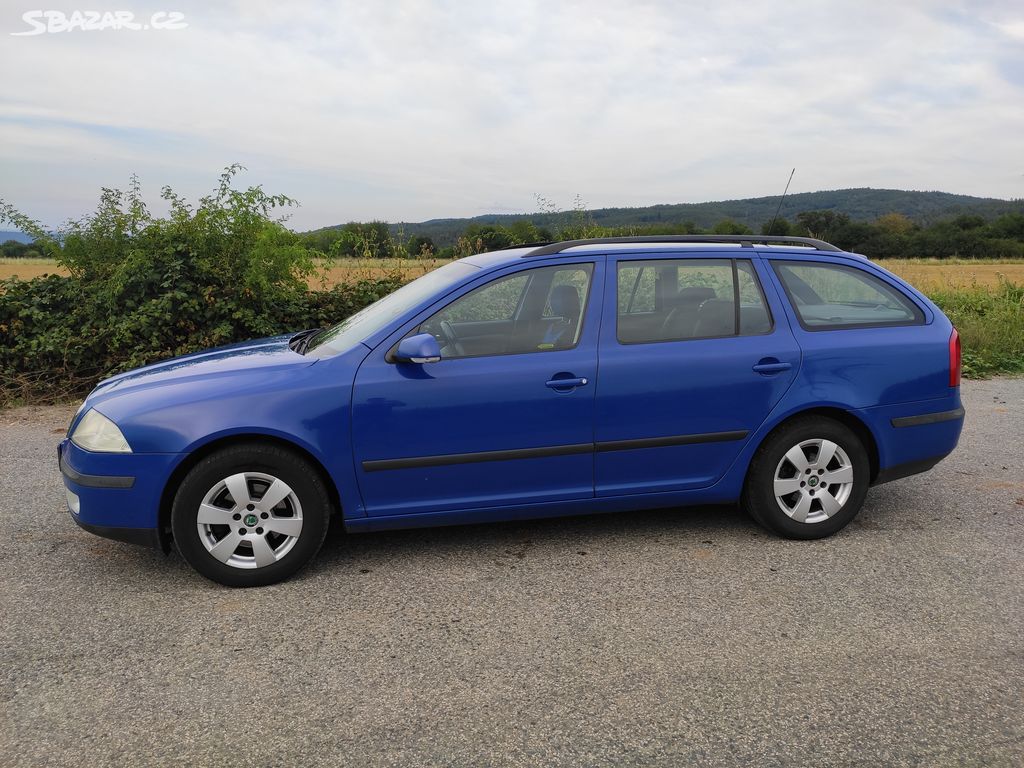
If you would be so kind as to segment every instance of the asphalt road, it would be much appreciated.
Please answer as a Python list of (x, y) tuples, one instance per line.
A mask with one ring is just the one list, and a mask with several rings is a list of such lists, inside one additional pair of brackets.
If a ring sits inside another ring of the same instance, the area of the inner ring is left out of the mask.
[(314, 565), (290, 583), (248, 592), (219, 588), (190, 571), (179, 558), (93, 537), (76, 528), (66, 512), (53, 448), (71, 413), (65, 408), (0, 412), (0, 751), (0, 765), (513, 765), (996, 765), (1024, 764), (1024, 462), (1024, 379), (964, 384), (968, 422), (958, 452), (930, 473), (871, 490), (863, 514), (844, 533), (822, 542), (789, 542), (767, 535), (734, 510), (703, 508), (346, 537), (334, 530)]

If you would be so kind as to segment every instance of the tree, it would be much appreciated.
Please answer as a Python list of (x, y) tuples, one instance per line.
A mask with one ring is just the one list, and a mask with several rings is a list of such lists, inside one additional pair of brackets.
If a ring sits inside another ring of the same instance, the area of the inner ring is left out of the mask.
[(518, 219), (508, 225), (507, 230), (511, 233), (514, 238), (516, 243), (525, 243), (547, 241), (551, 240), (552, 236), (549, 230), (540, 228), (528, 219)]
[(470, 246), (478, 251), (491, 251), (509, 247), (516, 244), (517, 240), (511, 231), (500, 225), (494, 224), (473, 224), (466, 228), (464, 235)]
[(753, 234), (753, 231), (747, 226), (732, 219), (726, 218), (717, 223), (712, 230), (713, 234), (728, 235), (736, 235)]
[(892, 212), (879, 217), (874, 225), (884, 232), (894, 235), (904, 235), (908, 234), (913, 230), (915, 225), (909, 218), (902, 214), (897, 212)]
[(435, 256), (437, 249), (431, 237), (420, 235), (415, 235), (410, 237), (407, 246), (407, 251), (410, 256), (415, 257), (423, 257), (427, 258)]
[(827, 240), (830, 233), (833, 229), (849, 223), (850, 217), (846, 214), (837, 212), (833, 210), (803, 211), (796, 216), (797, 223), (806, 230), (811, 237)]
[(7, 258), (40, 258), (42, 255), (41, 250), (33, 243), (25, 243), (11, 239), (0, 244), (0, 256)]
[(389, 225), (383, 221), (371, 221), (369, 222), (349, 222), (341, 228), (342, 236), (337, 242), (338, 253), (332, 255), (349, 256), (354, 256), (366, 258), (386, 258), (393, 255), (394, 246)]
[(792, 235), (792, 225), (784, 218), (779, 218), (774, 221), (774, 225), (771, 221), (764, 222), (761, 228), (761, 234), (765, 235), (784, 236)]
[(877, 231), (870, 223), (855, 221), (851, 221), (835, 227), (829, 234), (828, 241), (844, 250), (861, 253), (870, 252), (869, 244)]
[(1009, 213), (1001, 216), (992, 223), (990, 228), (992, 233), (995, 237), (1024, 241), (1024, 213)]
[(965, 214), (956, 217), (953, 221), (954, 226), (961, 230), (966, 230), (979, 229), (985, 226), (986, 222), (982, 216), (973, 214)]

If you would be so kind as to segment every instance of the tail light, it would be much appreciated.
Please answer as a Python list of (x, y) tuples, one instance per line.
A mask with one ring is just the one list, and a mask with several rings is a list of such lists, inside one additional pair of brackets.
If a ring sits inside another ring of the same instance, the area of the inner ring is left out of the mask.
[(949, 387), (956, 387), (960, 385), (961, 379), (961, 370), (962, 366), (961, 359), (962, 355), (960, 338), (958, 332), (954, 327), (949, 339)]

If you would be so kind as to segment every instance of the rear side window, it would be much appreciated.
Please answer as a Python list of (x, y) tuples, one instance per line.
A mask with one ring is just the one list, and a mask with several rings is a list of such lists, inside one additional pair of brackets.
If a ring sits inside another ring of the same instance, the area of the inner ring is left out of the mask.
[(640, 263), (631, 263), (627, 265), (620, 263), (618, 274), (618, 311), (620, 315), (627, 314), (637, 314), (656, 311), (655, 291), (657, 274), (655, 265)]
[(645, 343), (758, 334), (770, 332), (772, 324), (760, 286), (750, 261), (727, 259), (662, 259), (647, 261), (624, 261), (618, 263), (617, 284), (617, 337), (621, 343)]
[(844, 265), (815, 262), (774, 262), (773, 266), (782, 283), (803, 326), (810, 331), (843, 328), (896, 326), (924, 323), (923, 313), (911, 300), (885, 282), (863, 270)]

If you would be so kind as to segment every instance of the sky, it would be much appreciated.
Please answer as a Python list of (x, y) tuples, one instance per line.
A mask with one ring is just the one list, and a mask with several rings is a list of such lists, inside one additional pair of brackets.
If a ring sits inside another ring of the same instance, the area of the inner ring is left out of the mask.
[[(237, 161), (248, 169), (238, 179), (299, 200), (289, 225), (303, 230), (353, 220), (407, 221), (538, 210), (537, 194), (567, 209), (577, 195), (590, 208), (704, 201), (780, 194), (792, 167), (797, 169), (790, 192), (869, 186), (1024, 199), (1024, 2), (861, 1), (857, 2), (631, 0), (624, 2), (389, 0), (382, 2), (132, 2), (86, 6), (101, 12), (122, 12), (150, 29), (56, 30), (79, 7), (0, 0), (0, 199), (52, 227), (93, 210), (102, 187), (124, 188), (134, 172), (157, 213), (163, 184), (193, 199), (212, 190), (222, 168)], [(27, 21), (23, 14), (49, 8), (60, 13)]]

